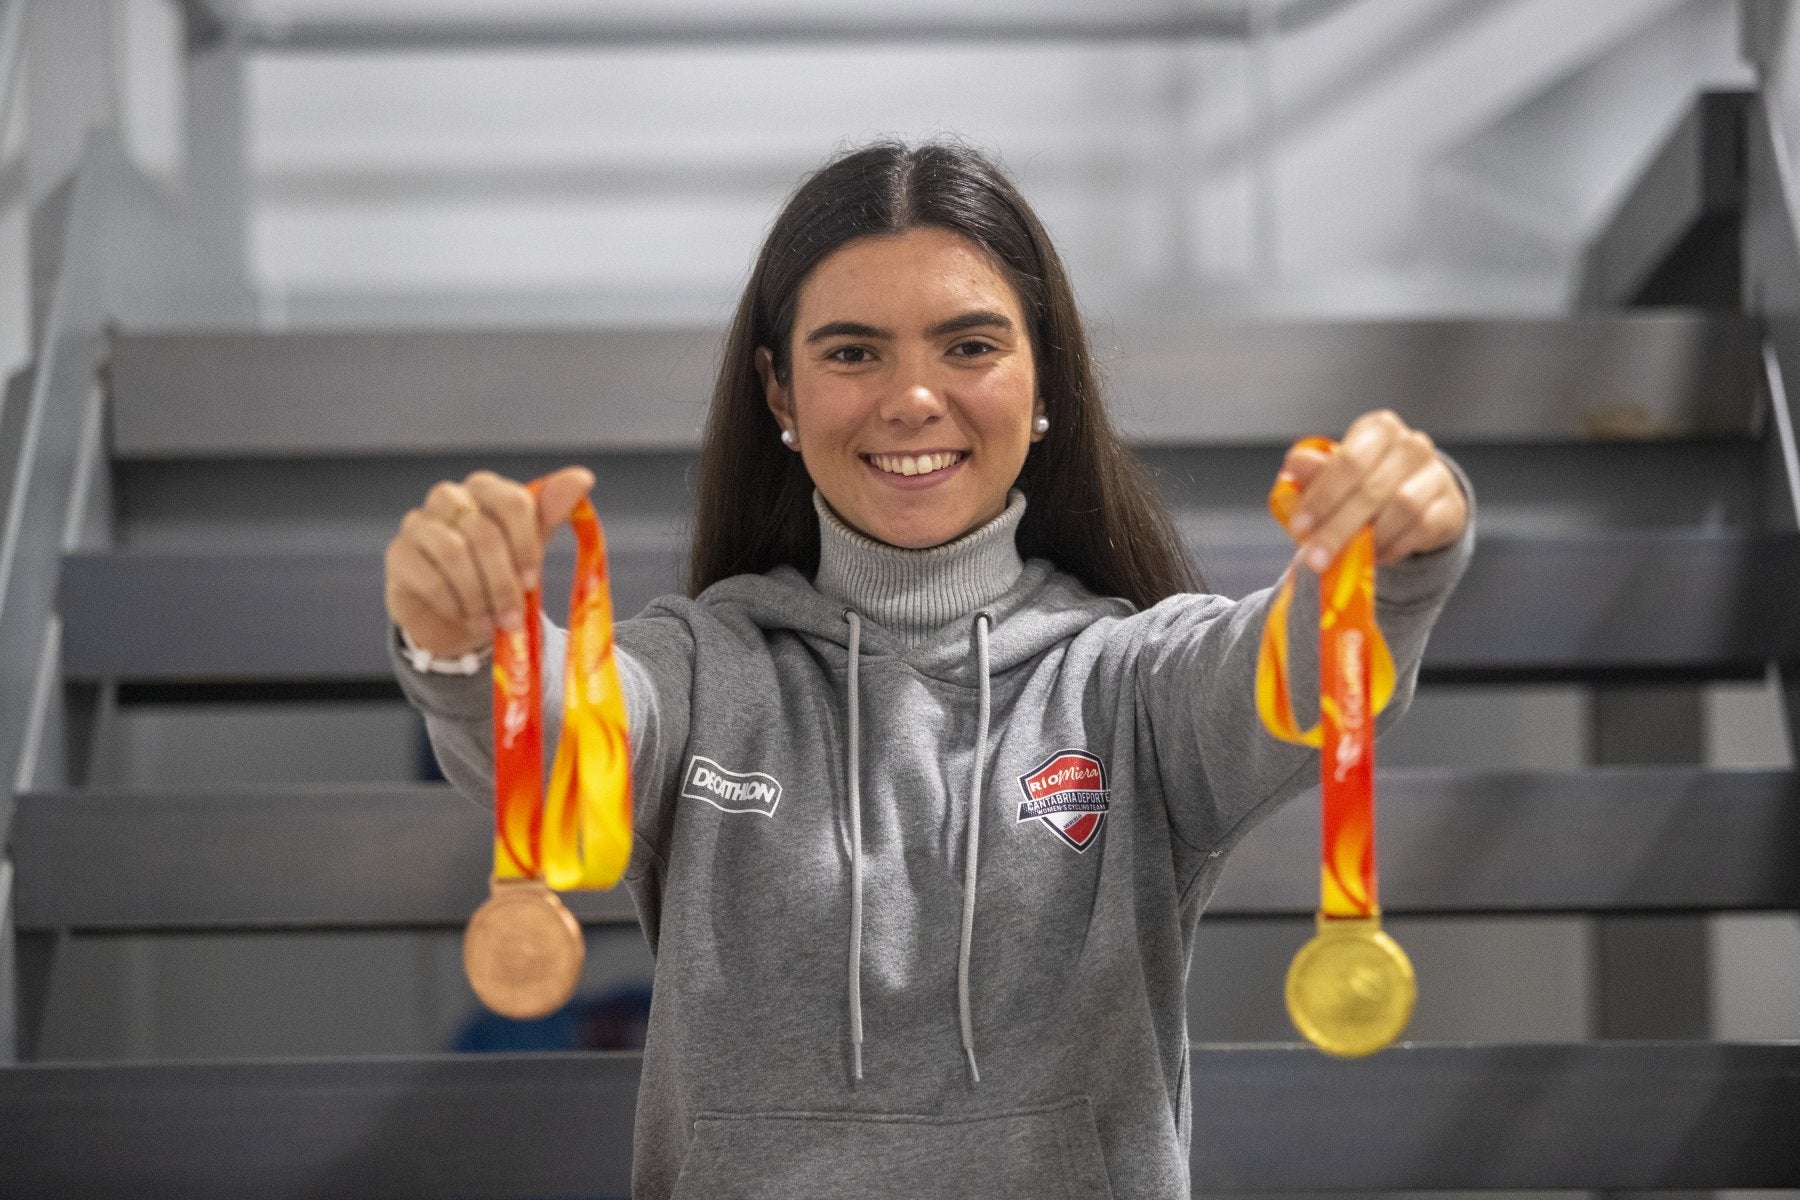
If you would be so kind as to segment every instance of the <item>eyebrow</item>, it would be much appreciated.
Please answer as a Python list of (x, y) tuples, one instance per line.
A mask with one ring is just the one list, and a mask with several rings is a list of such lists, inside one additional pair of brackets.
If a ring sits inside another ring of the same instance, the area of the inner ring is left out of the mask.
[(837, 337), (857, 337), (878, 340), (890, 340), (893, 336), (891, 331), (852, 321), (832, 321), (818, 327), (806, 335), (805, 342), (811, 344)]
[(962, 314), (940, 323), (927, 331), (929, 336), (939, 336), (976, 328), (996, 327), (1009, 331), (1013, 330), (1013, 322), (1004, 314), (989, 310), (978, 310)]
[[(996, 327), (1010, 332), (1014, 327), (1013, 322), (1004, 314), (989, 310), (975, 310), (950, 318), (926, 330), (927, 336), (936, 337), (976, 328)], [(853, 321), (833, 321), (820, 326), (806, 335), (805, 344), (812, 344), (837, 337), (856, 337), (874, 340), (893, 340), (893, 331)]]

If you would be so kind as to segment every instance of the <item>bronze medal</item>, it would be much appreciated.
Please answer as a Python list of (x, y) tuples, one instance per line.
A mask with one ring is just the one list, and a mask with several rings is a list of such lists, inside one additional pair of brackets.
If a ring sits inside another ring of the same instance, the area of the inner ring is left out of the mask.
[(1360, 919), (1320, 919), (1318, 933), (1293, 958), (1286, 980), (1286, 1004), (1295, 1026), (1308, 1040), (1328, 1054), (1348, 1058), (1370, 1055), (1390, 1045), (1407, 1026), (1416, 1000), (1416, 980), (1412, 965), (1397, 942), (1380, 929), (1379, 917)]
[(463, 956), (466, 975), (479, 999), (494, 1012), (517, 1020), (540, 1018), (560, 1008), (573, 994), (586, 955), (581, 927), (556, 894), (540, 878), (494, 879), (490, 897), (473, 913), (465, 932)]

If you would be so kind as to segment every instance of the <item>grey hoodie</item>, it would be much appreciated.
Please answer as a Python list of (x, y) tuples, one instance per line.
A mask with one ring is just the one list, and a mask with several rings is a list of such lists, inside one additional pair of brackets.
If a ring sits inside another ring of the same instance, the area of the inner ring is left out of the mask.
[[(861, 617), (788, 568), (725, 580), (696, 599), (664, 598), (616, 628), (633, 741), (636, 845), (626, 877), (657, 960), (635, 1135), (634, 1197), (1187, 1197), (1190, 1131), (1186, 983), (1196, 926), (1228, 849), (1273, 805), (1316, 780), (1316, 756), (1264, 733), (1254, 709), (1252, 681), (1268, 592), (1235, 602), (1213, 595), (1178, 595), (1140, 613), (1033, 559), (1000, 599), (914, 644)], [(1469, 539), (1380, 572), (1378, 614), (1401, 672), (1392, 718), (1409, 700), (1429, 627), (1470, 555)], [(447, 775), (484, 802), (492, 792), (487, 682), (418, 675), (398, 666), (404, 689), (424, 713)], [(546, 642), (551, 697), (560, 696), (560, 631)]]

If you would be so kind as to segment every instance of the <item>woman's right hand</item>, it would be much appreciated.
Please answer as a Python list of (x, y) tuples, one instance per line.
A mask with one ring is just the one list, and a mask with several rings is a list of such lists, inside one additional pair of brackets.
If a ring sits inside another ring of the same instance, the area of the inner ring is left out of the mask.
[(476, 471), (460, 482), (444, 481), (432, 486), (422, 505), (406, 514), (385, 555), (385, 597), (388, 616), (414, 643), (437, 657), (454, 657), (489, 646), (495, 625), (513, 627), (522, 621), (524, 593), (538, 585), (546, 540), (594, 485), (594, 475), (583, 467), (567, 467), (546, 477), (536, 498), (525, 485), (489, 471)]

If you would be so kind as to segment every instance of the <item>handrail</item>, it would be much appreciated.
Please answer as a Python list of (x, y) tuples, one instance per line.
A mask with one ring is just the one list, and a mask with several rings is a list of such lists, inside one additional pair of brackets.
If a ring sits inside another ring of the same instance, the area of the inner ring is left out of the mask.
[(96, 384), (95, 372), (104, 351), (103, 256), (107, 215), (97, 159), (89, 153), (68, 188), (57, 273), (33, 360), (35, 367), (15, 474), (0, 525), (0, 681), (18, 671), (29, 683), (0, 690), (0, 794), (10, 799), (29, 756), (22, 734), (32, 725), (43, 635), (51, 616), (76, 472), (75, 460)]
[[(1778, 439), (1794, 522), (1800, 523), (1800, 448), (1797, 444), (1792, 410), (1789, 405), (1780, 354), (1773, 340), (1765, 333), (1761, 348), (1761, 357)], [(1763, 92), (1757, 97), (1767, 135), (1766, 145), (1775, 174), (1776, 191), (1781, 199), (1789, 239), (1800, 244), (1800, 214), (1794, 207), (1800, 200), (1800, 184), (1780, 127), (1779, 114)]]
[(13, 109), (13, 95), (19, 72), (19, 66), (23, 52), (26, 14), (30, 0), (0, 0), (5, 5), (0, 10), (0, 137), (4, 134), (9, 125)]
[(628, 19), (597, 17), (477, 19), (437, 16), (415, 16), (371, 19), (226, 19), (235, 43), (243, 49), (300, 52), (489, 49), (856, 42), (860, 44), (934, 43), (979, 41), (1001, 43), (1246, 40), (1265, 32), (1286, 32), (1309, 26), (1350, 4), (1354, 0), (1241, 0), (1186, 12), (1115, 15), (1079, 13), (1037, 14), (1010, 19), (883, 17), (652, 18)]
[[(39, 762), (38, 743), (48, 741), (60, 698), (61, 635), (55, 605), (61, 562), (79, 506), (84, 455), (100, 454), (98, 369), (106, 348), (110, 228), (116, 217), (117, 168), (123, 164), (122, 152), (106, 133), (92, 133), (74, 175), (47, 205), (60, 204), (62, 221), (51, 294), (34, 348), (31, 382), (10, 489), (0, 519), (0, 846), (4, 845), (17, 791), (59, 777), (54, 756)], [(0, 932), (0, 1063), (12, 1061), (18, 1041), (10, 921)], [(4, 872), (0, 909), (11, 913), (11, 873)]]
[(1793, 419), (1785, 387), (1784, 375), (1777, 352), (1772, 342), (1765, 340), (1762, 346), (1762, 359), (1787, 487), (1787, 493), (1792, 505), (1791, 517), (1800, 524), (1800, 449), (1797, 445)]

